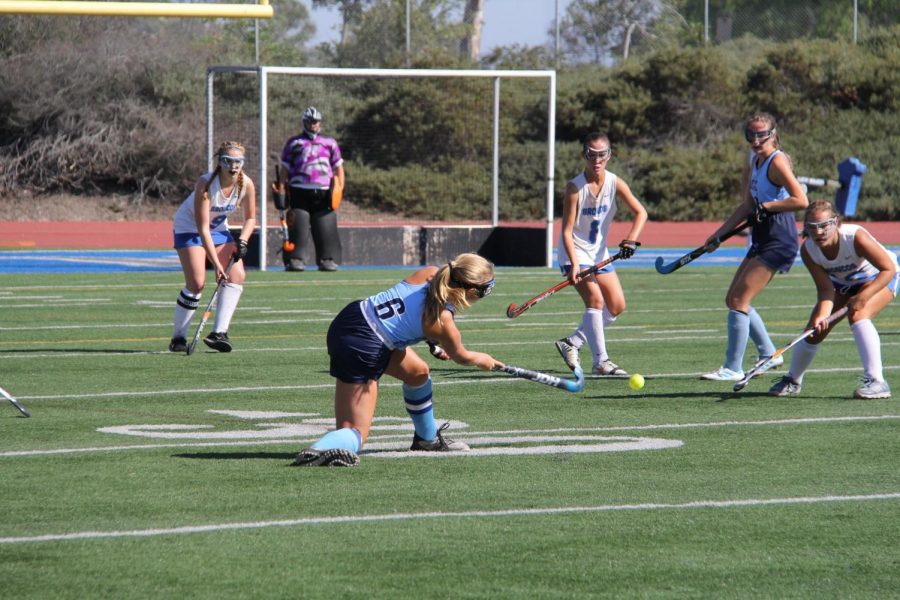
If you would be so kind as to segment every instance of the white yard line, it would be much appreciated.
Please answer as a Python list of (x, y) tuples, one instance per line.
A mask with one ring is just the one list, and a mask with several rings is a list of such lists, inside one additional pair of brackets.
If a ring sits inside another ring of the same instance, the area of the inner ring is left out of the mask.
[[(122, 397), (137, 397), (206, 394), (241, 392), (293, 391), (330, 388), (334, 386), (333, 382), (326, 383), (270, 386), (246, 386), (191, 388), (160, 390), (99, 392), (91, 393), (47, 395), (16, 395), (17, 399), (24, 401), (43, 400), (77, 400)], [(491, 383), (512, 384), (527, 384), (524, 380), (508, 377), (485, 376), (476, 378), (463, 378), (446, 381), (437, 379), (432, 385), (439, 386), (464, 385)], [(688, 373), (652, 373), (643, 375), (646, 380), (681, 378), (698, 378), (703, 372), (690, 372)], [(861, 366), (848, 367), (821, 369), (809, 369), (806, 373), (860, 372)], [(402, 383), (386, 381), (379, 384), (380, 388), (402, 387)], [(727, 392), (725, 388), (712, 389), (708, 391), (713, 395)], [(887, 365), (882, 368), (886, 371), (900, 369), (899, 365)], [(587, 376), (588, 380), (604, 379), (594, 376)], [(30, 355), (31, 359), (36, 355)]]
[(441, 519), (488, 518), (596, 513), (626, 511), (681, 510), (718, 508), (725, 509), (748, 507), (804, 505), (844, 502), (868, 502), (900, 499), (900, 493), (888, 492), (879, 494), (811, 496), (760, 499), (702, 500), (683, 503), (656, 503), (622, 504), (588, 506), (448, 512), (399, 513), (368, 515), (351, 515), (324, 517), (312, 517), (284, 520), (239, 522), (152, 529), (100, 531), (86, 531), (43, 535), (0, 538), (0, 544), (13, 544), (120, 538), (139, 538), (282, 527), (295, 527)]
[[(697, 429), (720, 427), (740, 427), (779, 426), (866, 422), (900, 420), (900, 415), (878, 415), (872, 416), (812, 417), (772, 420), (728, 421), (671, 423), (625, 426), (512, 430), (484, 431), (454, 431), (454, 438), (469, 440), (473, 437), (573, 433), (574, 434), (608, 432), (674, 430)], [(142, 444), (36, 450), (0, 451), (0, 458), (105, 452), (181, 448), (231, 447), (290, 444), (298, 446), (305, 442), (313, 442), (319, 435), (311, 438), (295, 437), (283, 439), (267, 439), (247, 441), (194, 442)], [(374, 435), (369, 438), (369, 447), (374, 447), (378, 443), (399, 437), (396, 435)], [(404, 434), (404, 439), (408, 439), (408, 434)]]

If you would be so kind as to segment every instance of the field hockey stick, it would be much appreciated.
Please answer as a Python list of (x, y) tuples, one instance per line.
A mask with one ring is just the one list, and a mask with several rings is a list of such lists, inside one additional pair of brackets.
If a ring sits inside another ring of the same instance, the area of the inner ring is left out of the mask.
[[(279, 208), (281, 232), (283, 240), (282, 249), (282, 253), (292, 252), (296, 246), (289, 240), (289, 233), (286, 221), (286, 208)], [(273, 186), (281, 186), (281, 166), (276, 163), (275, 168), (276, 182)]]
[(221, 288), (227, 281), (227, 276), (235, 261), (233, 254), (225, 270), (225, 276), (218, 282), (215, 290), (208, 304), (191, 342), (186, 349), (186, 354), (189, 356), (193, 354), (202, 332), (211, 314), (212, 307), (216, 300)]
[[(706, 249), (706, 245), (699, 247), (675, 261), (668, 264), (664, 264), (664, 260), (661, 256), (656, 259), (655, 266), (656, 270), (661, 274), (668, 274), (682, 267), (703, 255), (713, 251)], [(752, 224), (748, 221), (724, 234), (718, 238), (719, 243), (723, 242), (733, 236), (746, 229)]]
[(570, 392), (575, 393), (582, 391), (584, 387), (584, 377), (582, 369), (578, 368), (574, 370), (575, 379), (571, 380), (523, 368), (507, 365), (501, 366), (497, 365), (491, 370), (504, 372), (518, 378), (522, 378)]
[[(506, 312), (508, 318), (512, 319), (521, 314), (536, 304), (542, 301), (571, 284), (571, 280), (567, 279), (552, 287), (522, 304), (518, 306), (514, 303), (509, 305)], [(578, 273), (578, 278), (583, 278), (595, 273), (619, 258), (621, 254), (617, 254)]]
[[(762, 358), (756, 363), (752, 369), (747, 372), (741, 380), (734, 384), (733, 389), (736, 392), (742, 390), (749, 382), (749, 381), (761, 371), (763, 366), (769, 361), (778, 358), (791, 348), (805, 339), (815, 331), (815, 326), (806, 330), (787, 345), (779, 349), (771, 357)], [(826, 319), (826, 323), (830, 325), (844, 316), (849, 310), (846, 306), (832, 314)]]
[(5, 390), (0, 386), (0, 394), (10, 402), (23, 416), (27, 417), (31, 416), (27, 410), (12, 396)]

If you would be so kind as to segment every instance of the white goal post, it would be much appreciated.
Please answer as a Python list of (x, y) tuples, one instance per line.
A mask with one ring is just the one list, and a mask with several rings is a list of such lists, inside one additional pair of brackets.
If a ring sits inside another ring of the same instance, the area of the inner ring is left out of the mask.
[[(270, 77), (280, 75), (349, 78), (475, 78), (493, 80), (491, 183), (491, 226), (496, 227), (499, 223), (500, 123), (500, 89), (502, 79), (545, 79), (548, 86), (546, 121), (547, 125), (545, 218), (546, 222), (546, 266), (552, 267), (554, 245), (553, 234), (554, 210), (555, 125), (556, 101), (556, 72), (551, 70), (506, 70), (372, 69), (263, 66), (255, 67), (229, 66), (214, 66), (207, 69), (207, 140), (209, 169), (214, 168), (213, 155), (219, 143), (214, 138), (217, 131), (215, 120), (216, 77), (229, 73), (255, 76), (253, 82), (258, 88), (258, 150), (247, 154), (258, 156), (258, 180), (260, 269), (266, 270), (267, 202), (269, 187), (268, 163), (270, 158), (269, 122)], [(297, 106), (296, 115), (305, 107)], [(299, 126), (299, 115), (293, 125)], [(283, 143), (287, 138), (272, 142)], [(250, 116), (242, 114), (248, 121)]]

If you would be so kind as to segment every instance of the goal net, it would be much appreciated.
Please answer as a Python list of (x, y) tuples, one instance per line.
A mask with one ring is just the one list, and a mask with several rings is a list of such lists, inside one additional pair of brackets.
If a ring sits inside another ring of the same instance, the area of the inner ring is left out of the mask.
[[(268, 189), (285, 142), (302, 131), (301, 113), (308, 106), (315, 106), (323, 115), (322, 134), (337, 139), (344, 159), (346, 182), (340, 213), (340, 226), (461, 225), (495, 227), (502, 223), (536, 222), (548, 227), (547, 261), (552, 250), (555, 84), (555, 71), (409, 70), (220, 66), (207, 69), (207, 129), (209, 158), (222, 141), (232, 139), (242, 142), (248, 150), (247, 174), (259, 183), (262, 224), (267, 222)], [(264, 242), (265, 227), (259, 231)]]

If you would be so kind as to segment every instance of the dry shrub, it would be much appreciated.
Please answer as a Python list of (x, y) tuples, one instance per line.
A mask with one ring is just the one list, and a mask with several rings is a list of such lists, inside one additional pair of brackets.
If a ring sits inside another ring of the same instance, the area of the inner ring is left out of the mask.
[(0, 192), (14, 193), (24, 189), (32, 192), (105, 193), (130, 195), (139, 201), (146, 199), (171, 201), (182, 197), (204, 165), (205, 138), (203, 117), (206, 52), (198, 50), (191, 27), (142, 28), (142, 21), (108, 20), (117, 27), (100, 28), (93, 22), (88, 35), (68, 36), (62, 24), (13, 55), (0, 56), (0, 139)]

